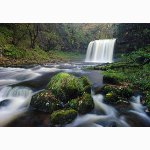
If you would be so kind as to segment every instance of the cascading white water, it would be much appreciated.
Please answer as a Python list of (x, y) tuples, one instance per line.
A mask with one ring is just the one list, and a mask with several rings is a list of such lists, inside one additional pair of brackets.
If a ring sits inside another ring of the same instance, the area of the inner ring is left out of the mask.
[[(28, 110), (28, 106), (29, 106), (32, 95), (33, 95), (39, 91), (39, 89), (31, 86), (27, 84), (17, 84), (15, 83), (29, 81), (37, 84), (37, 78), (41, 82), (41, 78), (46, 74), (52, 73), (56, 72), (63, 71), (71, 73), (76, 73), (76, 75), (82, 74), (87, 75), (92, 84), (96, 83), (100, 83), (102, 79), (101, 78), (99, 72), (92, 71), (88, 72), (81, 69), (77, 68), (78, 66), (71, 68), (69, 64), (63, 64), (62, 66), (58, 65), (57, 67), (52, 66), (48, 67), (40, 67), (40, 66), (29, 69), (15, 68), (0, 68), (0, 126), (5, 126), (9, 123)], [(140, 96), (132, 97), (129, 104), (130, 106), (125, 112), (121, 110), (116, 107), (111, 106), (107, 104), (103, 100), (103, 95), (99, 94), (95, 94), (92, 90), (91, 95), (94, 102), (94, 109), (90, 113), (83, 115), (78, 115), (72, 123), (66, 125), (67, 127), (74, 126), (102, 127), (119, 126), (119, 127), (134, 126), (134, 120), (136, 125), (137, 122), (137, 126), (150, 126), (150, 116), (146, 113), (146, 109), (140, 102)], [(48, 82), (49, 78), (47, 81)]]
[(90, 62), (105, 63), (109, 63), (113, 62), (113, 55), (114, 47), (116, 39), (104, 39), (100, 40), (96, 40), (89, 43), (87, 50), (85, 62)]
[(26, 111), (30, 103), (31, 98), (33, 93), (31, 89), (26, 87), (14, 87), (14, 88), (7, 86), (9, 87), (5, 87), (0, 90), (0, 126), (4, 126), (5, 125), (20, 115)]
[(128, 127), (129, 125), (125, 120), (123, 116), (119, 117), (116, 109), (108, 105), (103, 102), (103, 96), (100, 94), (94, 95), (93, 91), (92, 94), (91, 92), (94, 103), (95, 107), (92, 113), (90, 114), (76, 116), (78, 117), (71, 123), (65, 126), (70, 127), (70, 126), (72, 127), (81, 126), (86, 127), (84, 126), (96, 127), (111, 126), (116, 125), (114, 126), (119, 126)]

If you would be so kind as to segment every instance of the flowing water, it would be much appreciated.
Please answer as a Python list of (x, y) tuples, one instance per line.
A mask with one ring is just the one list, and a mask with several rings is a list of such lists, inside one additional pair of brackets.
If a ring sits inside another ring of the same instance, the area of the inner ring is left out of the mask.
[(113, 61), (113, 55), (114, 47), (116, 39), (101, 39), (103, 40), (99, 40), (91, 41), (88, 46), (86, 56), (85, 62), (91, 62), (106, 63), (112, 63)]
[[(44, 89), (46, 85), (52, 76), (60, 72), (67, 72), (73, 74), (78, 77), (83, 75), (87, 76), (94, 86), (95, 84), (99, 83), (98, 86), (103, 86), (103, 76), (97, 71), (88, 71), (82, 70), (82, 66), (95, 65), (97, 64), (81, 63), (68, 63), (64, 64), (46, 64), (41, 66), (37, 66), (29, 68), (5, 68), (1, 67), (0, 70), (0, 126), (50, 126), (49, 118), (49, 114), (40, 112), (33, 110), (30, 106), (30, 102), (33, 95), (38, 92)], [(95, 127), (103, 127), (101, 126), (108, 127), (114, 127), (119, 126), (123, 127), (134, 126), (150, 126), (150, 117), (146, 114), (145, 109), (146, 109), (140, 102), (140, 96), (133, 96), (129, 108), (127, 107), (125, 112), (121, 111), (115, 107), (107, 104), (103, 101), (103, 95), (99, 94), (95, 95), (93, 91), (91, 91), (91, 95), (94, 101), (95, 106), (93, 111), (85, 115), (81, 115), (77, 116), (75, 120), (71, 123), (66, 125), (68, 127), (72, 126)]]

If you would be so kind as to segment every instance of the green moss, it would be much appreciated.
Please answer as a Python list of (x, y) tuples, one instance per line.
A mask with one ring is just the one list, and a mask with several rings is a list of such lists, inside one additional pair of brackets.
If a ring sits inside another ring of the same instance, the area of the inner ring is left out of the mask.
[(108, 99), (112, 97), (113, 97), (113, 93), (109, 92), (111, 93), (107, 93), (106, 95), (106, 99)]
[[(118, 84), (118, 87), (125, 83), (125, 84), (129, 86), (130, 90), (132, 89), (132, 91), (139, 91), (142, 93), (143, 97), (143, 99), (146, 103), (150, 111), (150, 100), (149, 96), (150, 94), (148, 94), (150, 90), (150, 72), (149, 74), (150, 66), (150, 45), (147, 46), (136, 50), (130, 53), (125, 54), (121, 54), (121, 57), (118, 62), (113, 63), (104, 65), (102, 66), (97, 66), (91, 67), (88, 69), (103, 70), (104, 79), (104, 83), (109, 84), (113, 84), (117, 86)], [(112, 93), (114, 95), (108, 96), (109, 94), (106, 96), (106, 99), (117, 101), (119, 98), (122, 99), (126, 96), (125, 95), (124, 93), (123, 96), (117, 95), (119, 96), (116, 96), (115, 92), (110, 92), (113, 90), (105, 88), (107, 89), (105, 89), (108, 93)], [(128, 94), (127, 92), (127, 97), (129, 97)], [(126, 90), (123, 92), (126, 93)]]
[(115, 71), (109, 70), (102, 73), (104, 75), (103, 78), (103, 82), (109, 84), (118, 84), (125, 80), (126, 78), (126, 76), (122, 73), (121, 72), (119, 73)]
[(77, 97), (82, 95), (84, 91), (84, 87), (82, 82), (76, 77), (67, 73), (60, 73), (58, 74), (53, 77), (52, 78), (47, 87), (47, 88), (51, 90), (54, 95), (60, 100), (65, 103), (69, 100), (72, 99), (77, 98)]
[(106, 86), (102, 87), (101, 91), (104, 95), (104, 97), (106, 101), (107, 102), (112, 103), (116, 103), (118, 101), (128, 101), (130, 97), (131, 97), (133, 93), (131, 88), (127, 86), (120, 86), (108, 85), (104, 85)]
[(92, 98), (90, 94), (84, 93), (83, 96), (79, 97), (75, 99), (72, 99), (72, 100), (68, 102), (69, 107), (70, 107), (78, 111), (79, 114), (85, 114), (91, 111), (94, 107), (94, 103)]
[(61, 110), (55, 111), (51, 114), (50, 119), (52, 126), (62, 126), (72, 122), (76, 117), (77, 115), (77, 111), (73, 109), (65, 109)]
[(62, 108), (62, 105), (60, 101), (56, 99), (54, 95), (49, 91), (48, 90), (44, 90), (44, 91), (38, 93), (32, 97), (30, 105), (38, 110), (45, 112), (47, 112), (52, 113), (52, 112), (61, 108)]
[(84, 91), (88, 93), (91, 93), (91, 84), (87, 76), (82, 76), (78, 79), (82, 82), (84, 89)]

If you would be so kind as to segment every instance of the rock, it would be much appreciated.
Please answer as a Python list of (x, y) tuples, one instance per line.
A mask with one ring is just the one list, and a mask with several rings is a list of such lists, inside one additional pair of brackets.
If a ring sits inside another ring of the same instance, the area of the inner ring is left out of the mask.
[(94, 107), (94, 103), (92, 98), (90, 94), (86, 93), (84, 93), (83, 96), (79, 97), (75, 99), (72, 99), (72, 100), (68, 102), (69, 107), (70, 107), (78, 111), (79, 114), (85, 114), (92, 111)]
[(101, 90), (102, 86), (102, 84), (100, 83), (94, 83), (92, 86), (92, 90), (95, 94), (99, 94)]
[(103, 77), (103, 82), (106, 84), (119, 84), (119, 82), (117, 78), (113, 76), (105, 75)]
[(50, 118), (51, 124), (53, 126), (63, 126), (67, 124), (72, 122), (77, 116), (77, 111), (73, 109), (65, 109), (61, 110), (55, 111), (51, 114)]
[(82, 83), (84, 88), (84, 91), (88, 93), (91, 93), (91, 84), (89, 80), (86, 76), (82, 76), (78, 79), (81, 80)]
[(0, 108), (3, 107), (4, 107), (8, 106), (11, 102), (11, 100), (7, 99), (6, 99), (0, 102)]
[(38, 93), (32, 97), (30, 105), (38, 110), (45, 112), (47, 112), (52, 113), (52, 112), (61, 108), (62, 108), (62, 105), (60, 101), (56, 99), (54, 95), (49, 91), (48, 90), (44, 90), (44, 91)]
[(128, 86), (114, 85), (106, 85), (102, 88), (101, 89), (101, 93), (104, 94), (104, 98), (106, 102), (111, 103), (117, 103), (117, 101), (129, 101), (129, 98), (133, 95), (132, 88), (131, 90)]
[(47, 87), (47, 89), (51, 90), (51, 91), (55, 96), (56, 98), (65, 103), (66, 103), (71, 99), (77, 98), (77, 97), (82, 95), (84, 91), (84, 87), (82, 81), (78, 78), (74, 76), (67, 73), (58, 73), (58, 74), (52, 77)]
[(110, 71), (106, 71), (101, 74), (105, 75), (103, 77), (103, 82), (106, 84), (119, 84), (126, 79), (125, 75), (123, 73), (114, 71), (112, 70), (108, 70)]

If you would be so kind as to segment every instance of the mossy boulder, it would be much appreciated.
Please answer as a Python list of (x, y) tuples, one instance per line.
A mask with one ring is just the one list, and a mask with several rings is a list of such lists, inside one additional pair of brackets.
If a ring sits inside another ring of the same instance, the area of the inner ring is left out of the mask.
[(85, 114), (91, 111), (94, 107), (94, 103), (92, 98), (90, 94), (86, 93), (84, 93), (83, 96), (79, 97), (75, 99), (73, 99), (68, 102), (68, 106), (78, 111), (79, 114)]
[(73, 109), (64, 109), (56, 111), (55, 111), (51, 114), (50, 119), (51, 125), (54, 126), (63, 126), (67, 124), (72, 122), (77, 116), (77, 111)]
[(61, 108), (62, 108), (62, 105), (60, 101), (56, 99), (54, 95), (49, 91), (47, 90), (43, 90), (45, 91), (42, 91), (36, 94), (32, 97), (30, 105), (34, 108), (37, 108), (35, 109), (45, 112), (53, 113), (52, 112)]
[(87, 76), (82, 76), (78, 79), (82, 82), (84, 89), (84, 91), (88, 93), (91, 93), (91, 83), (88, 78)]
[(47, 87), (56, 97), (56, 98), (65, 103), (69, 102), (68, 101), (68, 100), (76, 98), (79, 96), (81, 96), (83, 94), (84, 90), (83, 82), (78, 78), (74, 76), (67, 73), (58, 73), (57, 75), (53, 76), (49, 83)]
[(119, 101), (128, 101), (133, 94), (132, 89), (130, 87), (121, 85), (106, 85), (102, 87), (101, 92), (103, 95), (104, 93), (104, 98), (106, 102), (111, 103), (117, 103)]

